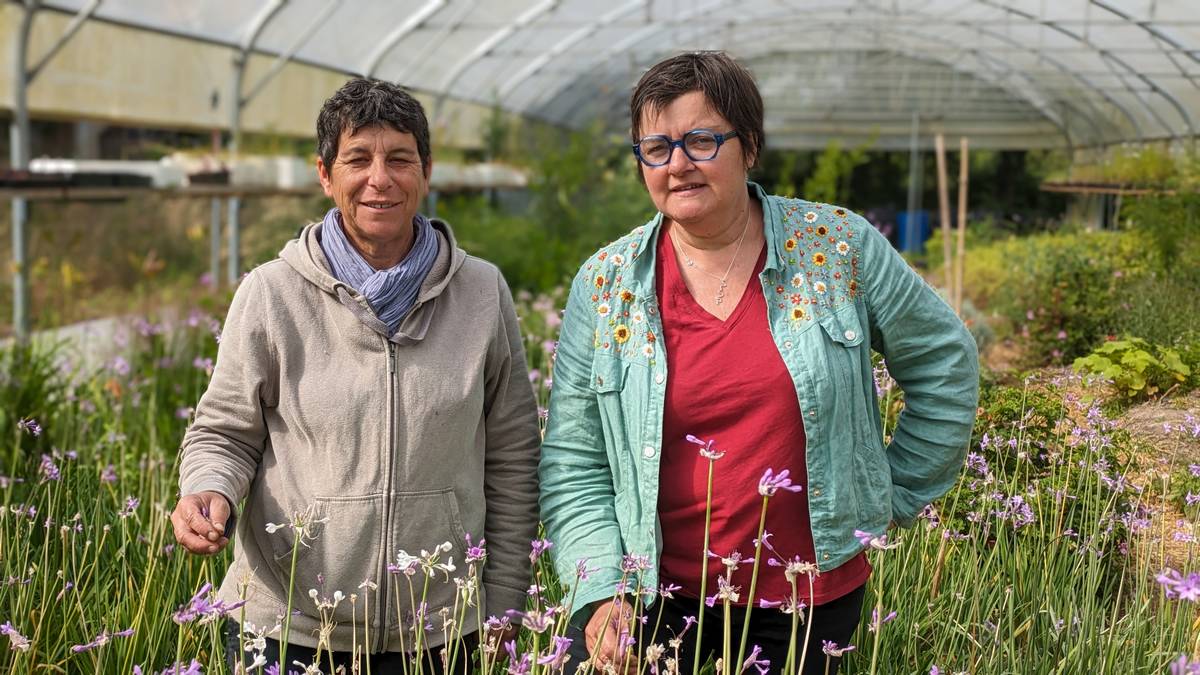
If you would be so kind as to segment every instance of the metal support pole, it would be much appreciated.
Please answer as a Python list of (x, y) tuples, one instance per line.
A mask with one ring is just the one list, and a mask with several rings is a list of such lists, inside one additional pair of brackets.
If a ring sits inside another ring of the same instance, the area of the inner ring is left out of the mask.
[[(21, 171), (29, 168), (31, 132), (27, 98), (27, 48), (36, 3), (31, 0), (21, 4), (23, 14), (14, 44), (13, 79), (14, 118), (10, 126), (10, 159), (13, 170)], [(18, 342), (25, 342), (29, 340), (30, 326), (28, 306), (29, 294), (28, 281), (27, 236), (28, 204), (24, 197), (13, 197), (12, 203), (13, 283), (13, 331)]]
[(231, 287), (236, 287), (239, 281), (240, 273), (240, 234), (238, 218), (241, 198), (234, 196), (229, 198), (228, 205), (228, 221), (229, 225), (228, 232), (227, 281)]
[(210, 262), (209, 273), (212, 289), (216, 291), (220, 286), (221, 227), (222, 221), (221, 215), (222, 203), (220, 198), (214, 197), (211, 201), (210, 246)]
[(920, 153), (918, 145), (919, 139), (919, 115), (918, 111), (913, 111), (910, 141), (909, 180), (907, 202), (907, 215), (904, 235), (905, 249), (909, 251), (919, 250), (917, 239), (919, 235), (919, 223), (917, 222), (921, 187), (922, 172)]

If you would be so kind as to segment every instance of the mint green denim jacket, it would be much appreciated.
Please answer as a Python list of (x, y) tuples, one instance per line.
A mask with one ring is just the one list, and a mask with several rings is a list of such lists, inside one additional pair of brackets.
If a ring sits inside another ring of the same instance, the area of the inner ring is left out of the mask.
[[(774, 341), (794, 381), (805, 430), (811, 530), (820, 571), (839, 567), (862, 549), (854, 530), (882, 533), (891, 523), (910, 526), (924, 507), (953, 486), (963, 461), (975, 418), (978, 395), (978, 357), (975, 342), (953, 311), (863, 218), (839, 207), (767, 195), (752, 182), (749, 188), (763, 205), (767, 263), (759, 276)], [(656, 245), (662, 214), (596, 253), (583, 265), (572, 284), (557, 348), (549, 416), (540, 463), (541, 513), (561, 580), (574, 586), (574, 609), (612, 596), (620, 578), (623, 554), (649, 556), (650, 568), (641, 579), (644, 587), (655, 588), (661, 539), (656, 518), (667, 363), (655, 290)], [(904, 392), (906, 404), (890, 443), (884, 447), (871, 361), (871, 349), (884, 355), (889, 371)], [(721, 372), (708, 373), (708, 396), (737, 396), (739, 392), (723, 390)], [(728, 451), (715, 468), (754, 448), (722, 448), (718, 437), (716, 447)], [(578, 560), (590, 571), (576, 584)]]

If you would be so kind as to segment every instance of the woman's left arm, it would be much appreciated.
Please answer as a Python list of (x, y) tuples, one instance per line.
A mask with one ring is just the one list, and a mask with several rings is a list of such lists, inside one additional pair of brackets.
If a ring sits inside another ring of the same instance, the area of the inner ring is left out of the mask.
[(886, 453), (891, 472), (893, 521), (899, 525), (910, 526), (923, 508), (954, 486), (971, 438), (977, 408), (979, 380), (978, 349), (971, 335), (954, 311), (864, 218), (856, 217), (861, 255), (860, 276), (871, 326), (871, 347), (884, 356), (888, 370), (905, 394), (905, 405)]

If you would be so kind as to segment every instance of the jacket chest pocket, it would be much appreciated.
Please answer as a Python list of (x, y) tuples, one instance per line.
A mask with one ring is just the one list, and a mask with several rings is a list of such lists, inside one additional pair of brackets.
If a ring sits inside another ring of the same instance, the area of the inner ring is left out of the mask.
[(632, 394), (628, 385), (629, 364), (611, 355), (600, 353), (593, 358), (590, 386), (596, 401), (605, 449), (612, 470), (614, 487), (617, 493), (621, 492), (628, 449), (632, 447), (630, 433), (630, 421), (637, 419), (626, 412), (633, 402), (629, 399)]
[(865, 338), (865, 331), (860, 320), (855, 303), (848, 303), (820, 317), (818, 335), (824, 356), (828, 385), (824, 394), (835, 412), (835, 418), (839, 425), (848, 425), (855, 441), (859, 443), (872, 423), (869, 416), (868, 403), (869, 393), (864, 389), (863, 368), (869, 368), (869, 344)]

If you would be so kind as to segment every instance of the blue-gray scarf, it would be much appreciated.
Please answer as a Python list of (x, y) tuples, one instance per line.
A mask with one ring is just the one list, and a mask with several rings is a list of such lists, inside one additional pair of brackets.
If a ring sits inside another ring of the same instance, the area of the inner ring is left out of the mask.
[(395, 333), (404, 317), (415, 303), (420, 289), (438, 254), (438, 244), (436, 235), (429, 220), (419, 213), (414, 218), (415, 240), (408, 254), (397, 265), (385, 270), (375, 270), (350, 243), (341, 225), (341, 214), (336, 207), (326, 213), (321, 229), (320, 245), (330, 265), (333, 276), (362, 294), (378, 318), (389, 327), (390, 335)]

